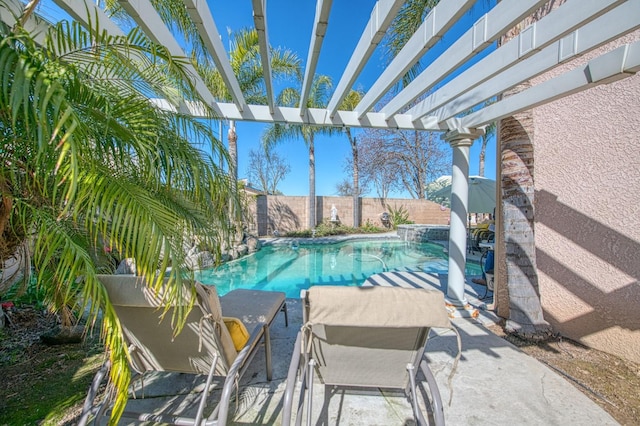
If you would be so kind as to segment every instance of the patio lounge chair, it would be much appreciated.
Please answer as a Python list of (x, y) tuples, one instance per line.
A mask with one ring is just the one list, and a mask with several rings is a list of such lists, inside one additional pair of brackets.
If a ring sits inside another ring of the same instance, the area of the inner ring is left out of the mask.
[[(297, 425), (301, 424), (306, 403), (307, 425), (312, 423), (312, 394), (315, 372), (326, 386), (377, 388), (403, 390), (411, 403), (415, 421), (421, 426), (427, 423), (418, 404), (417, 380), (418, 365), (426, 380), (428, 389), (423, 389), (430, 401), (425, 401), (436, 425), (444, 425), (444, 413), (439, 390), (424, 353), (426, 343), (431, 327), (454, 329), (445, 310), (444, 296), (440, 291), (391, 287), (352, 287), (316, 286), (303, 293), (303, 327), (298, 335), (289, 369), (283, 407), (283, 426), (291, 423), (293, 399), (297, 382), (301, 381), (295, 419)], [(459, 351), (452, 370), (452, 375), (460, 355)], [(460, 350), (460, 338), (456, 331), (458, 346)]]
[[(195, 283), (196, 303), (188, 315), (182, 331), (175, 337), (171, 319), (173, 312), (179, 306), (171, 307), (162, 320), (161, 298), (146, 286), (142, 278), (129, 275), (104, 275), (99, 277), (107, 292), (121, 324), (129, 350), (132, 375), (132, 392), (136, 394), (135, 386), (138, 381), (144, 394), (144, 376), (151, 372), (175, 372), (203, 376), (207, 381), (203, 387), (200, 380), (197, 412), (194, 417), (183, 417), (179, 410), (172, 412), (165, 407), (159, 412), (144, 408), (141, 413), (129, 408), (131, 400), (125, 410), (122, 418), (131, 418), (140, 421), (187, 425), (226, 425), (231, 396), (259, 346), (260, 339), (265, 343), (267, 379), (271, 381), (271, 364), (269, 326), (279, 311), (286, 312), (285, 293), (244, 290), (219, 298), (214, 287)], [(98, 389), (109, 368), (108, 361), (95, 376), (85, 401), (80, 424), (86, 424), (90, 417), (95, 417), (96, 423), (107, 410), (109, 398), (105, 397), (102, 402), (95, 402)], [(244, 323), (246, 333), (244, 341), (238, 343), (230, 334), (222, 315), (232, 315)], [(220, 400), (207, 419), (203, 418), (212, 383), (216, 384), (215, 389), (221, 389)], [(190, 298), (192, 289), (184, 285), (185, 305)], [(242, 306), (238, 301), (243, 298)]]

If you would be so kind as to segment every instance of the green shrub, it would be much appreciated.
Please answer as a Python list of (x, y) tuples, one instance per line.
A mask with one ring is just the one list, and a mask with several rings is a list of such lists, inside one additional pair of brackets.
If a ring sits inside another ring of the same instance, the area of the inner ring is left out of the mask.
[(304, 238), (321, 237), (356, 234), (367, 234), (388, 232), (387, 229), (378, 227), (376, 226), (368, 220), (367, 220), (365, 224), (360, 227), (356, 228), (340, 224), (334, 224), (327, 220), (315, 227), (315, 233), (311, 230), (299, 230), (287, 232), (284, 237), (293, 238)]
[(14, 284), (6, 293), (2, 295), (2, 300), (12, 301), (17, 305), (30, 305), (39, 308), (43, 308), (46, 295), (43, 289), (40, 288), (37, 284), (37, 277), (33, 273), (26, 285), (21, 281)]
[(414, 222), (409, 220), (409, 214), (406, 208), (402, 205), (396, 208), (389, 206), (389, 210), (390, 220), (392, 225), (394, 229), (399, 225), (404, 224), (413, 224)]
[(358, 228), (356, 228), (356, 232), (359, 233), (381, 233), (388, 232), (388, 229), (379, 227), (375, 225), (368, 219), (367, 219), (364, 225), (362, 225)]
[(310, 230), (295, 230), (297, 231), (291, 231), (287, 232), (284, 236), (288, 238), (308, 238), (312, 237), (312, 231)]

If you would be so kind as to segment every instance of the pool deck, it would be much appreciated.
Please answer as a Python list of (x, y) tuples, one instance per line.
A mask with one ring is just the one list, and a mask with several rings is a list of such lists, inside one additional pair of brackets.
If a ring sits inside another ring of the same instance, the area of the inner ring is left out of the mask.
[[(481, 310), (479, 318), (456, 318), (452, 320), (462, 336), (462, 357), (450, 389), (447, 381), (456, 349), (454, 335), (451, 331), (433, 330), (426, 351), (443, 398), (446, 423), (450, 425), (618, 425), (614, 419), (567, 380), (546, 366), (488, 330), (486, 326), (498, 320), (491, 311)], [(295, 339), (302, 322), (301, 301), (287, 298), (290, 325), (285, 327), (282, 315), (274, 320), (271, 334), (273, 361), (273, 381), (267, 382), (265, 375), (264, 352), (259, 350), (241, 383), (241, 388), (236, 402), (232, 402), (233, 425), (281, 425), (283, 397), (288, 369)], [(317, 382), (314, 386), (315, 408), (312, 425), (414, 425), (410, 407), (403, 395), (377, 391), (357, 392), (325, 388)], [(195, 411), (193, 394), (175, 395), (181, 381), (177, 379), (154, 383), (153, 378), (145, 381), (147, 397), (157, 392), (158, 397), (149, 401), (154, 406), (172, 405), (184, 407), (185, 414)], [(467, 283), (465, 290), (469, 301), (477, 306), (482, 306), (482, 301), (477, 299), (478, 291), (484, 288)], [(439, 289), (447, 276), (425, 274), (433, 278), (432, 286)]]

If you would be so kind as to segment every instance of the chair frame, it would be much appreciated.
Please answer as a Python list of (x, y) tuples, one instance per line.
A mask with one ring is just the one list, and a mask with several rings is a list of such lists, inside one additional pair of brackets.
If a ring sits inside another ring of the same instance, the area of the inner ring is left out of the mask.
[[(229, 414), (229, 404), (234, 391), (238, 388), (240, 378), (244, 375), (257, 351), (260, 341), (264, 341), (267, 380), (272, 381), (272, 368), (270, 334), (269, 327), (279, 312), (284, 312), (287, 325), (288, 321), (286, 307), (286, 300), (284, 296), (273, 316), (265, 322), (259, 322), (253, 329), (246, 344), (238, 353), (235, 359), (228, 369), (226, 376), (215, 375), (216, 366), (219, 361), (219, 354), (215, 353), (209, 366), (204, 389), (198, 399), (198, 408), (194, 418), (179, 415), (146, 413), (125, 408), (122, 418), (133, 419), (140, 421), (178, 425), (226, 425)], [(103, 399), (96, 404), (96, 400), (102, 383), (107, 378), (111, 366), (108, 358), (94, 377), (84, 402), (81, 416), (78, 424), (82, 426), (87, 425), (91, 417), (96, 425), (105, 414), (109, 405), (112, 390), (110, 386)], [(205, 418), (204, 413), (210, 393), (212, 381), (216, 378), (224, 379), (220, 398), (209, 417)], [(143, 378), (146, 372), (134, 374), (132, 381)], [(209, 316), (203, 316), (204, 320), (214, 323), (214, 320)], [(219, 301), (224, 302), (224, 295)], [(187, 373), (196, 376), (200, 376), (189, 372)], [(199, 309), (197, 305), (192, 309)], [(224, 312), (224, 303), (221, 304)]]
[[(310, 341), (313, 337), (309, 328), (305, 326), (308, 322), (309, 303), (308, 292), (303, 290), (301, 296), (303, 304), (303, 327), (296, 339), (287, 377), (287, 383), (283, 403), (283, 425), (287, 426), (291, 424), (294, 401), (294, 393), (299, 381), (300, 392), (296, 407), (295, 425), (302, 425), (304, 405), (307, 404), (306, 417), (306, 424), (310, 426), (312, 422), (312, 406), (314, 375), (316, 362), (310, 352)], [(431, 396), (431, 401), (424, 401), (431, 406), (434, 421), (436, 425), (441, 426), (445, 425), (443, 404), (437, 383), (428, 363), (425, 353), (429, 330), (426, 330), (427, 336), (424, 344), (418, 351), (414, 363), (408, 363), (406, 367), (408, 372), (409, 382), (406, 388), (399, 388), (395, 390), (403, 390), (411, 403), (414, 419), (420, 426), (428, 424), (419, 406), (418, 397), (417, 375), (420, 370), (426, 380), (427, 389), (422, 389)], [(339, 385), (347, 389), (348, 386)]]

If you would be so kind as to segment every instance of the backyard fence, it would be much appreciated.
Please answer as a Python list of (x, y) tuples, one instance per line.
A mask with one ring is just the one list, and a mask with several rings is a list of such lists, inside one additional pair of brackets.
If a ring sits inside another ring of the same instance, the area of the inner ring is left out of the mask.
[[(248, 230), (261, 236), (273, 235), (274, 231), (281, 235), (287, 232), (308, 229), (308, 196), (257, 195), (250, 198), (248, 209), (251, 223)], [(369, 224), (380, 227), (385, 227), (380, 218), (384, 212), (401, 209), (407, 212), (409, 221), (420, 224), (447, 225), (449, 218), (449, 209), (431, 201), (415, 199), (403, 199), (359, 198), (360, 225)], [(337, 210), (337, 223), (350, 227), (354, 227), (353, 212), (353, 197), (341, 197), (319, 196), (316, 200), (316, 224), (331, 220), (331, 212), (333, 205)]]

